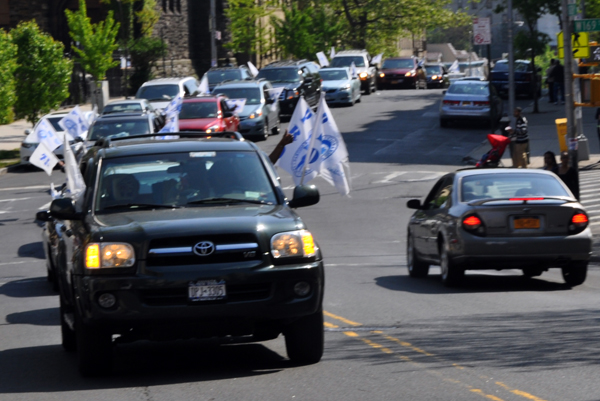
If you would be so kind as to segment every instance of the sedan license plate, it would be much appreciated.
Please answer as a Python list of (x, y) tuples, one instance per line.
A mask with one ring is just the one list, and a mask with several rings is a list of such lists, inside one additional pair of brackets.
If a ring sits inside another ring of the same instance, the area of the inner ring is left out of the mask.
[(398, 84), (403, 82), (403, 80), (393, 80), (392, 79), (391, 84)]
[(472, 102), (468, 101), (463, 101), (462, 104), (464, 106), (471, 106), (472, 104)]
[(195, 283), (189, 283), (188, 294), (189, 300), (194, 301), (210, 301), (224, 299), (226, 296), (226, 290), (225, 281), (208, 280), (206, 281), (199, 281)]
[(515, 218), (513, 222), (513, 225), (515, 229), (539, 229), (540, 227), (540, 219), (536, 217), (531, 218), (530, 217), (526, 218)]

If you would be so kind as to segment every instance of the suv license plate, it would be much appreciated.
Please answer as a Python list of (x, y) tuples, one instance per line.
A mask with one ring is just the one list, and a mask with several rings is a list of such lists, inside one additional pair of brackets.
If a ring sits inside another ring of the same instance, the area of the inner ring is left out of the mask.
[(397, 84), (402, 83), (403, 80), (393, 80), (389, 83), (393, 84)]
[(515, 218), (513, 222), (514, 228), (517, 229), (539, 229), (540, 227), (540, 222), (539, 218), (535, 217), (536, 218)]
[(210, 301), (224, 299), (226, 296), (226, 288), (224, 280), (218, 282), (215, 280), (209, 280), (207, 281), (199, 281), (195, 283), (190, 283), (189, 285), (188, 292), (189, 300), (194, 301)]

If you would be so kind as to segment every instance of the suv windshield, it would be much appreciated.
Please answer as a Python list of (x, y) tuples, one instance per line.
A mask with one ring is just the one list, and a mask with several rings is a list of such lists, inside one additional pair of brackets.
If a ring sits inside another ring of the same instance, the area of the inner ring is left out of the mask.
[(364, 57), (360, 56), (335, 56), (331, 62), (331, 67), (350, 67), (353, 61), (356, 67), (365, 67)]
[(128, 136), (149, 134), (152, 133), (149, 123), (147, 119), (141, 119), (139, 120), (115, 121), (104, 121), (100, 120), (95, 122), (90, 129), (90, 134), (87, 140), (97, 140), (101, 138), (116, 137), (123, 137)]
[(559, 182), (557, 177), (548, 175), (534, 174), (490, 174), (488, 175), (476, 175), (464, 177), (461, 182), (461, 199), (465, 202), (482, 199), (497, 199), (530, 196), (560, 196), (564, 197), (569, 196), (567, 192)]
[(432, 75), (441, 74), (441, 68), (438, 66), (425, 66), (425, 68), (427, 75)]
[(137, 103), (129, 103), (127, 104), (116, 104), (112, 105), (110, 104), (106, 105), (102, 113), (103, 114), (121, 113), (122, 112), (126, 113), (129, 112), (139, 113), (143, 112), (141, 104)]
[(220, 83), (224, 81), (233, 80), (237, 80), (241, 79), (241, 71), (231, 69), (233, 70), (225, 70), (207, 71), (207, 77), (210, 84), (216, 84)]
[(95, 212), (110, 212), (161, 207), (192, 207), (240, 204), (275, 204), (277, 199), (266, 171), (256, 153), (240, 151), (205, 151), (126, 157), (109, 159), (104, 159), (95, 197)]
[(186, 102), (182, 103), (182, 107), (179, 115), (179, 119), (188, 119), (211, 118), (216, 118), (218, 114), (218, 107), (216, 101), (205, 101), (201, 102)]
[(179, 94), (179, 86), (175, 84), (167, 84), (163, 85), (153, 85), (145, 86), (141, 87), (136, 95), (136, 98), (142, 98), (146, 99), (150, 101), (166, 101), (171, 99)]
[(382, 69), (410, 69), (414, 68), (415, 65), (413, 60), (411, 59), (387, 59), (383, 62), (382, 67)]
[(255, 87), (242, 88), (228, 87), (219, 87), (214, 90), (214, 93), (226, 95), (230, 99), (246, 99), (246, 104), (261, 104), (261, 92), (259, 88)]
[(274, 83), (281, 82), (296, 82), (300, 80), (300, 71), (295, 68), (268, 68), (260, 70), (256, 78), (264, 78)]
[(325, 81), (345, 80), (349, 79), (348, 72), (345, 70), (321, 70), (320, 73), (321, 78)]

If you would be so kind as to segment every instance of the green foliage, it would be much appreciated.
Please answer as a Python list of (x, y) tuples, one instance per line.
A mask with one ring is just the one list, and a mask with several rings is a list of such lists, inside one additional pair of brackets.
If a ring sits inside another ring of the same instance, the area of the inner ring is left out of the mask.
[(266, 4), (259, 4), (254, 0), (229, 0), (229, 6), (225, 10), (225, 15), (230, 21), (231, 41), (225, 46), (236, 53), (255, 54), (258, 48), (267, 48), (267, 33), (266, 24), (261, 22), (270, 14)]
[(17, 63), (16, 59), (17, 53), (17, 47), (12, 43), (11, 36), (3, 30), (0, 30), (0, 64), (2, 67), (0, 70), (0, 124), (6, 124), (12, 122), (14, 116), (13, 107), (16, 101), (16, 83), (14, 73), (17, 67)]
[(294, 4), (289, 8), (284, 9), (284, 20), (271, 16), (271, 24), (274, 28), (276, 41), (281, 48), (285, 58), (313, 59), (315, 56), (315, 37), (313, 29), (313, 21), (311, 15), (311, 10), (305, 9), (298, 9), (297, 5)]
[(85, 0), (79, 0), (79, 10), (75, 12), (67, 10), (65, 12), (69, 28), (69, 33), (71, 37), (75, 42), (79, 42), (80, 47), (72, 47), (77, 55), (77, 60), (81, 63), (85, 70), (93, 76), (97, 83), (105, 78), (107, 70), (120, 64), (118, 60), (113, 60), (113, 53), (118, 47), (116, 40), (119, 30), (120, 24), (114, 21), (112, 11), (109, 11), (106, 19), (96, 24), (92, 24), (90, 19), (87, 15), (87, 11)]
[(41, 32), (37, 24), (33, 21), (19, 23), (19, 25), (11, 31), (12, 41), (17, 47), (17, 66), (15, 73), (16, 84), (19, 89), (17, 93), (17, 100), (15, 104), (15, 112), (16, 118), (25, 118), (33, 125), (38, 119), (40, 114), (44, 114), (57, 107), (69, 96), (68, 87), (71, 79), (72, 67), (72, 61), (64, 57), (64, 48), (63, 44), (52, 39), (48, 34)]
[(558, 58), (556, 53), (551, 48), (549, 45), (546, 45), (543, 51), (538, 54), (535, 58), (535, 65), (541, 68), (542, 73), (541, 77), (545, 77), (546, 72), (550, 65), (550, 60)]
[(536, 30), (532, 32), (528, 30), (518, 31), (514, 39), (515, 59), (529, 59), (532, 55), (532, 50), (534, 55), (543, 53), (545, 50), (547, 45), (550, 41), (550, 37), (546, 34)]
[(141, 10), (135, 13), (138, 21), (141, 25), (141, 32), (143, 36), (151, 36), (153, 32), (154, 28), (160, 17), (160, 12), (157, 6), (156, 0), (143, 0), (143, 5)]
[(131, 42), (129, 46), (131, 61), (134, 71), (130, 79), (130, 85), (132, 92), (136, 92), (139, 87), (145, 82), (152, 79), (152, 69), (156, 63), (166, 52), (166, 46), (159, 38), (147, 37), (146, 36)]
[(471, 46), (471, 37), (470, 32), (472, 23), (469, 21), (468, 23), (462, 26), (453, 26), (446, 28), (435, 28), (427, 31), (427, 43), (451, 43), (455, 49), (462, 50), (468, 50)]

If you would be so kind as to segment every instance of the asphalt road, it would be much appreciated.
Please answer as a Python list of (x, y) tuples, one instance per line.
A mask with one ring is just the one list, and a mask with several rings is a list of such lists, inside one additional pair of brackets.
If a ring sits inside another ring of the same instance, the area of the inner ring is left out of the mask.
[[(49, 202), (48, 183), (62, 184), (64, 176), (57, 170), (50, 179), (44, 172), (20, 171), (0, 176), (0, 400), (346, 400), (599, 400), (600, 322), (598, 303), (600, 269), (592, 265), (585, 285), (571, 289), (563, 285), (559, 271), (550, 271), (535, 279), (523, 280), (519, 271), (485, 271), (468, 274), (462, 287), (447, 290), (439, 282), (439, 268), (433, 267), (428, 279), (409, 279), (405, 265), (405, 231), (410, 212), (404, 207), (407, 199), (424, 196), (439, 175), (459, 167), (463, 156), (485, 139), (486, 127), (468, 126), (439, 129), (436, 110), (442, 91), (379, 91), (351, 108), (335, 108), (333, 112), (345, 138), (351, 156), (352, 196), (345, 199), (321, 179), (314, 180), (323, 195), (319, 204), (299, 211), (323, 249), (326, 265), (326, 347), (323, 361), (313, 366), (295, 367), (288, 363), (282, 338), (259, 344), (221, 345), (196, 340), (157, 344), (145, 342), (117, 346), (115, 375), (106, 378), (82, 379), (77, 372), (75, 357), (61, 350), (58, 299), (46, 281), (39, 227), (34, 223), (34, 213)], [(268, 152), (275, 146), (278, 136), (259, 144)], [(281, 171), (282, 181), (291, 193), (290, 176)]]

